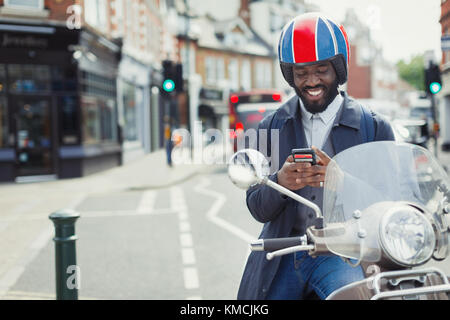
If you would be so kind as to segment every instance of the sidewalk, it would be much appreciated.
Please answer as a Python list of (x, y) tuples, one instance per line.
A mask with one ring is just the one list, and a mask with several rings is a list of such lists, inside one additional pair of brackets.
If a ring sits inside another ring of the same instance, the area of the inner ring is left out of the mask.
[(10, 183), (0, 184), (0, 192), (4, 197), (13, 194), (36, 194), (40, 194), (54, 191), (58, 193), (61, 191), (72, 193), (93, 193), (126, 190), (140, 190), (162, 188), (170, 186), (174, 184), (182, 182), (202, 172), (206, 172), (217, 169), (217, 166), (211, 166), (188, 164), (175, 164), (170, 168), (166, 162), (166, 155), (164, 150), (159, 150), (124, 165), (90, 175), (85, 177), (52, 181), (35, 183)]
[(166, 154), (164, 150), (160, 150), (147, 155), (134, 161), (118, 167), (102, 172), (96, 174), (92, 176), (83, 178), (84, 184), (88, 187), (92, 184), (99, 186), (105, 191), (124, 190), (139, 190), (163, 188), (185, 181), (200, 173), (216, 169), (212, 166), (188, 164), (175, 164), (171, 167), (168, 166), (166, 160)]

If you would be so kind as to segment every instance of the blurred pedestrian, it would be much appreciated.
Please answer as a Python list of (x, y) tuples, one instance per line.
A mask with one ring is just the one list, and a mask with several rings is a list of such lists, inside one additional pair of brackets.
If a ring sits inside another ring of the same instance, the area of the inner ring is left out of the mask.
[[(318, 13), (307, 13), (299, 16), (289, 22), (284, 28), (280, 37), (278, 53), (282, 74), (290, 86), (295, 90), (296, 94), (276, 111), (262, 120), (258, 132), (266, 130), (268, 144), (264, 147), (259, 142), (258, 147), (268, 151), (272, 150), (271, 145), (278, 144), (278, 154), (271, 154), (270, 158), (278, 157), (279, 169), (268, 178), (306, 198), (322, 208), (323, 186), (326, 169), (331, 157), (340, 152), (355, 145), (371, 141), (394, 140), (393, 130), (387, 120), (363, 106), (339, 89), (347, 80), (350, 47), (344, 28), (330, 19)], [(293, 300), (306, 298), (312, 293), (322, 299), (341, 287), (364, 278), (362, 267), (353, 268), (337, 256), (329, 256), (312, 258), (305, 252), (290, 254), (268, 261), (264, 252), (252, 252), (248, 259), (239, 290), (238, 299), (248, 300), (253, 299)], [(264, 225), (260, 238), (274, 238), (302, 236), (315, 222), (315, 214), (310, 208), (282, 195), (264, 184), (250, 188), (247, 192), (247, 205), (253, 217)], [(319, 161), (317, 165), (294, 162), (290, 150), (299, 148), (314, 148)], [(279, 130), (279, 141), (270, 141), (270, 130)]]
[(164, 119), (164, 131), (165, 143), (166, 151), (167, 165), (172, 168), (172, 152), (173, 148), (172, 135), (171, 120), (169, 116), (165, 116)]

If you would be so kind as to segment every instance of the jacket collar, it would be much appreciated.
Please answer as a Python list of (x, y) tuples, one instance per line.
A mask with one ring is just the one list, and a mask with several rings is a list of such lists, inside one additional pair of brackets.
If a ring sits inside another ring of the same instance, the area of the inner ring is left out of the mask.
[[(338, 112), (336, 119), (333, 126), (341, 125), (360, 130), (361, 111), (358, 105), (355, 100), (349, 97), (346, 92), (342, 91), (339, 93), (344, 97), (344, 101), (342, 106)], [(301, 114), (298, 96), (294, 95), (279, 109), (278, 116), (280, 120), (297, 119), (301, 119)]]
[(334, 126), (341, 125), (353, 128), (358, 130), (360, 129), (361, 115), (361, 110), (358, 103), (355, 100), (348, 96), (346, 92), (341, 91), (340, 95), (341, 94), (344, 98), (343, 106), (338, 113)]

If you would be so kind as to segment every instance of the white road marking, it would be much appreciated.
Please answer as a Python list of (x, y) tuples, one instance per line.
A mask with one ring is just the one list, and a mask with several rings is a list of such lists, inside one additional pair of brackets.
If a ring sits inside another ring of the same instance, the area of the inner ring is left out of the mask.
[[(180, 233), (179, 234), (183, 267), (183, 276), (185, 289), (190, 290), (197, 289), (200, 287), (197, 268), (196, 267), (196, 260), (193, 239), (191, 232), (191, 228), (189, 220), (188, 208), (185, 199), (183, 190), (179, 187), (172, 187), (170, 190), (170, 197), (171, 209), (178, 212), (179, 228)], [(188, 299), (201, 300), (201, 296), (193, 296), (186, 298)]]
[(182, 260), (184, 265), (194, 265), (196, 262), (195, 254), (193, 248), (182, 248)]
[(154, 207), (156, 200), (157, 192), (153, 190), (151, 190), (143, 193), (141, 200), (137, 209), (137, 213), (140, 214), (147, 214), (151, 213), (154, 209)]
[(181, 233), (180, 236), (180, 243), (183, 248), (188, 248), (193, 246), (193, 241), (191, 233)]
[(179, 228), (181, 233), (182, 232), (190, 232), (191, 230), (190, 223), (187, 221), (180, 221)]
[(134, 216), (141, 216), (145, 215), (147, 216), (156, 215), (160, 215), (173, 214), (177, 212), (170, 208), (163, 208), (159, 209), (154, 209), (151, 211), (143, 213), (140, 213), (136, 210), (116, 210), (84, 211), (81, 212), (83, 218), (111, 217)]
[(197, 268), (193, 267), (186, 267), (183, 269), (184, 279), (184, 284), (186, 289), (198, 289), (199, 287), (199, 281), (198, 277)]
[(178, 214), (179, 221), (183, 222), (187, 221), (189, 217), (187, 211), (182, 210), (184, 211), (179, 211)]
[(249, 243), (256, 238), (243, 230), (218, 216), (219, 213), (225, 203), (227, 199), (225, 195), (221, 193), (212, 190), (209, 187), (211, 183), (210, 179), (204, 177), (201, 182), (195, 187), (195, 191), (202, 194), (215, 198), (216, 200), (208, 211), (206, 215), (208, 220), (220, 227), (228, 231), (233, 234), (247, 243)]

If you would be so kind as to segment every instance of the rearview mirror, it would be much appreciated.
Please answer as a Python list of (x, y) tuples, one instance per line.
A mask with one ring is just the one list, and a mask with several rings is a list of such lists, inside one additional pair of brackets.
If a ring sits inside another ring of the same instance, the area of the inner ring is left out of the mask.
[(228, 175), (232, 182), (241, 189), (247, 189), (254, 185), (261, 183), (269, 176), (270, 170), (270, 166), (268, 161), (264, 155), (256, 150), (252, 149), (244, 149), (234, 154), (231, 158), (228, 165)]

